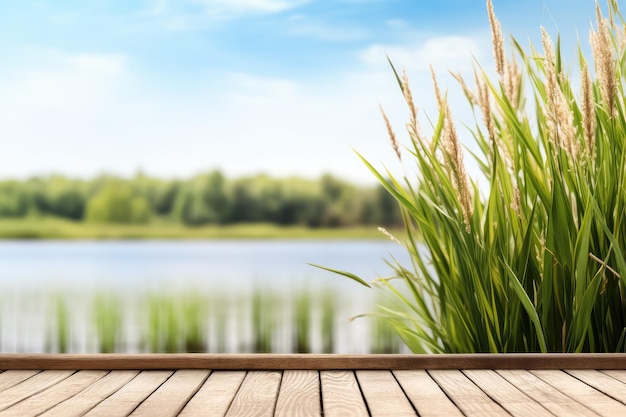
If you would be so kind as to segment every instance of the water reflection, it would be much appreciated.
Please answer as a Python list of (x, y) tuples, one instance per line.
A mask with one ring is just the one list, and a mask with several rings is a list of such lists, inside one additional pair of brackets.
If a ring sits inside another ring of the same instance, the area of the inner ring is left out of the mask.
[(371, 340), (378, 331), (371, 320), (359, 320), (349, 323), (347, 318), (373, 309), (373, 293), (348, 280), (308, 266), (308, 261), (352, 271), (370, 280), (390, 272), (383, 259), (389, 253), (400, 260), (407, 258), (401, 247), (385, 241), (245, 241), (151, 242), (5, 242), (0, 244), (1, 287), (0, 350), (4, 352), (36, 352), (53, 351), (86, 352), (115, 351), (124, 352), (175, 351), (246, 352), (313, 352), (366, 353), (379, 346)]

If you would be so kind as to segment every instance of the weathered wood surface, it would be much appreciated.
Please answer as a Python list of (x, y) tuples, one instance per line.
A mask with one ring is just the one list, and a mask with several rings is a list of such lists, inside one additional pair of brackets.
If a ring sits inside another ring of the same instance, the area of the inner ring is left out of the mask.
[(549, 369), (531, 367), (527, 369), (497, 368), (492, 364), (481, 368), (451, 368), (440, 365), (432, 369), (381, 369), (369, 367), (348, 369), (277, 369), (188, 369), (182, 362), (180, 367), (143, 369), (86, 370), (76, 366), (72, 369), (0, 370), (0, 416), (187, 416), (312, 416), (326, 417), (349, 416), (533, 416), (626, 416), (626, 366), (593, 369), (573, 366)]
[(86, 370), (157, 369), (162, 370), (185, 369), (239, 370), (357, 370), (466, 369), (587, 369), (620, 370), (626, 369), (626, 354), (473, 354), (423, 355), (409, 354), (379, 355), (367, 354), (359, 355), (317, 354), (97, 354), (0, 354), (0, 370)]

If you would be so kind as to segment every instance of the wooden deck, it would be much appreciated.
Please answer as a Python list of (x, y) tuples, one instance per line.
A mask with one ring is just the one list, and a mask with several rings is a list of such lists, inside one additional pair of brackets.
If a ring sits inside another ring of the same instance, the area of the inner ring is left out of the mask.
[(0, 416), (200, 416), (394, 416), (578, 416), (626, 416), (626, 354), (584, 355), (539, 355), (527, 354), (485, 355), (199, 355), (0, 355)]

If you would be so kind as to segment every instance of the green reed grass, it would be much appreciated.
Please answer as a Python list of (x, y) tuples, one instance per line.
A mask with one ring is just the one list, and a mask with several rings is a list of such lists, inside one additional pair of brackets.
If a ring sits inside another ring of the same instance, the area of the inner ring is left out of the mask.
[(53, 297), (50, 307), (51, 312), (46, 345), (47, 352), (66, 353), (70, 352), (71, 339), (71, 328), (70, 315), (67, 307), (67, 303), (64, 297), (60, 295), (57, 295)]
[(312, 301), (309, 293), (305, 290), (301, 290), (293, 299), (293, 311), (292, 315), (293, 319), (293, 328), (292, 333), (295, 345), (295, 353), (311, 353), (311, 324)]
[[(610, 19), (604, 18), (597, 6), (597, 21), (591, 31), (593, 63), (579, 50), (577, 65), (565, 64), (558, 40), (555, 45), (546, 31), (542, 30), (542, 48), (525, 50), (512, 38), (513, 54), (507, 57), (501, 27), (488, 0), (497, 77), (490, 78), (478, 63), (475, 67), (475, 87), (470, 88), (460, 76), (456, 76), (475, 114), (476, 126), (470, 129), (478, 149), (473, 155), (486, 181), (471, 180), (464, 169), (464, 156), (446, 96), (436, 88), (439, 113), (428, 136), (419, 124), (407, 77), (392, 68), (409, 109), (408, 147), (401, 149), (389, 121), (383, 113), (397, 156), (411, 159), (417, 167), (417, 177), (396, 177), (389, 169), (378, 170), (363, 158), (364, 163), (398, 202), (403, 211), (407, 238), (402, 240), (412, 258), (412, 265), (401, 265), (391, 259), (397, 280), (382, 280), (383, 288), (400, 303), (385, 309), (389, 322), (413, 352), (612, 352), (625, 350), (626, 318), (626, 106), (624, 87), (626, 63), (624, 23), (616, 1), (609, 1)], [(343, 272), (352, 279), (365, 283), (361, 278)]]
[[(335, 353), (337, 348), (335, 337), (341, 310), (339, 306), (348, 302), (348, 298), (327, 288), (315, 289), (303, 288), (286, 291), (258, 288), (247, 294), (235, 294), (217, 291), (206, 294), (200, 291), (187, 290), (172, 292), (155, 291), (148, 293), (123, 296), (116, 292), (99, 290), (91, 294), (50, 294), (43, 298), (48, 302), (45, 352), (64, 353), (86, 351), (102, 353), (148, 352), (153, 353), (198, 352), (308, 353)], [(370, 339), (361, 341), (373, 351), (391, 351), (396, 349), (380, 348), (388, 338), (389, 329), (372, 330)], [(78, 297), (88, 302), (74, 304)]]
[(335, 350), (335, 319), (337, 311), (335, 299), (337, 296), (328, 290), (323, 290), (321, 297), (321, 331), (322, 353), (333, 353)]
[(273, 352), (273, 342), (274, 334), (277, 328), (277, 309), (278, 303), (276, 297), (272, 292), (255, 289), (252, 295), (251, 305), (252, 341), (252, 351), (256, 353), (269, 353)]
[(395, 332), (393, 327), (389, 325), (388, 318), (383, 315), (375, 315), (373, 319), (370, 323), (372, 332), (371, 341), (371, 353), (378, 354), (396, 354), (400, 352), (401, 340), (396, 332)]
[(97, 339), (97, 344), (98, 352), (103, 353), (113, 353), (118, 351), (121, 342), (123, 318), (122, 305), (120, 299), (115, 295), (101, 292), (96, 294), (93, 300), (92, 310), (94, 326)]

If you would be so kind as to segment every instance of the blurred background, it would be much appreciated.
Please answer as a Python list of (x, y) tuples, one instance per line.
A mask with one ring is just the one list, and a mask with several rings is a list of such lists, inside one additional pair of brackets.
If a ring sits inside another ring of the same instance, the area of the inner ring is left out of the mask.
[[(349, 321), (350, 317), (377, 310), (378, 294), (346, 279), (309, 266), (310, 262), (354, 272), (370, 281), (390, 273), (385, 258), (409, 263), (403, 249), (376, 229), (382, 226), (401, 237), (402, 222), (397, 207), (354, 154), (353, 148), (374, 163), (411, 176), (412, 166), (397, 162), (377, 105), (383, 105), (402, 143), (406, 109), (386, 57), (408, 73), (424, 127), (435, 112), (429, 67), (437, 72), (460, 124), (473, 118), (447, 69), (471, 79), (474, 59), (492, 74), (490, 33), (484, 1), (346, 0), (245, 0), (25, 1), (0, 3), (0, 221), (0, 352), (398, 352), (406, 349), (381, 321), (373, 317)], [(541, 25), (554, 35), (560, 30), (564, 57), (576, 58), (576, 37), (586, 40), (595, 5), (591, 0), (510, 1), (492, 1), (504, 28), (523, 44), (538, 43)]]

